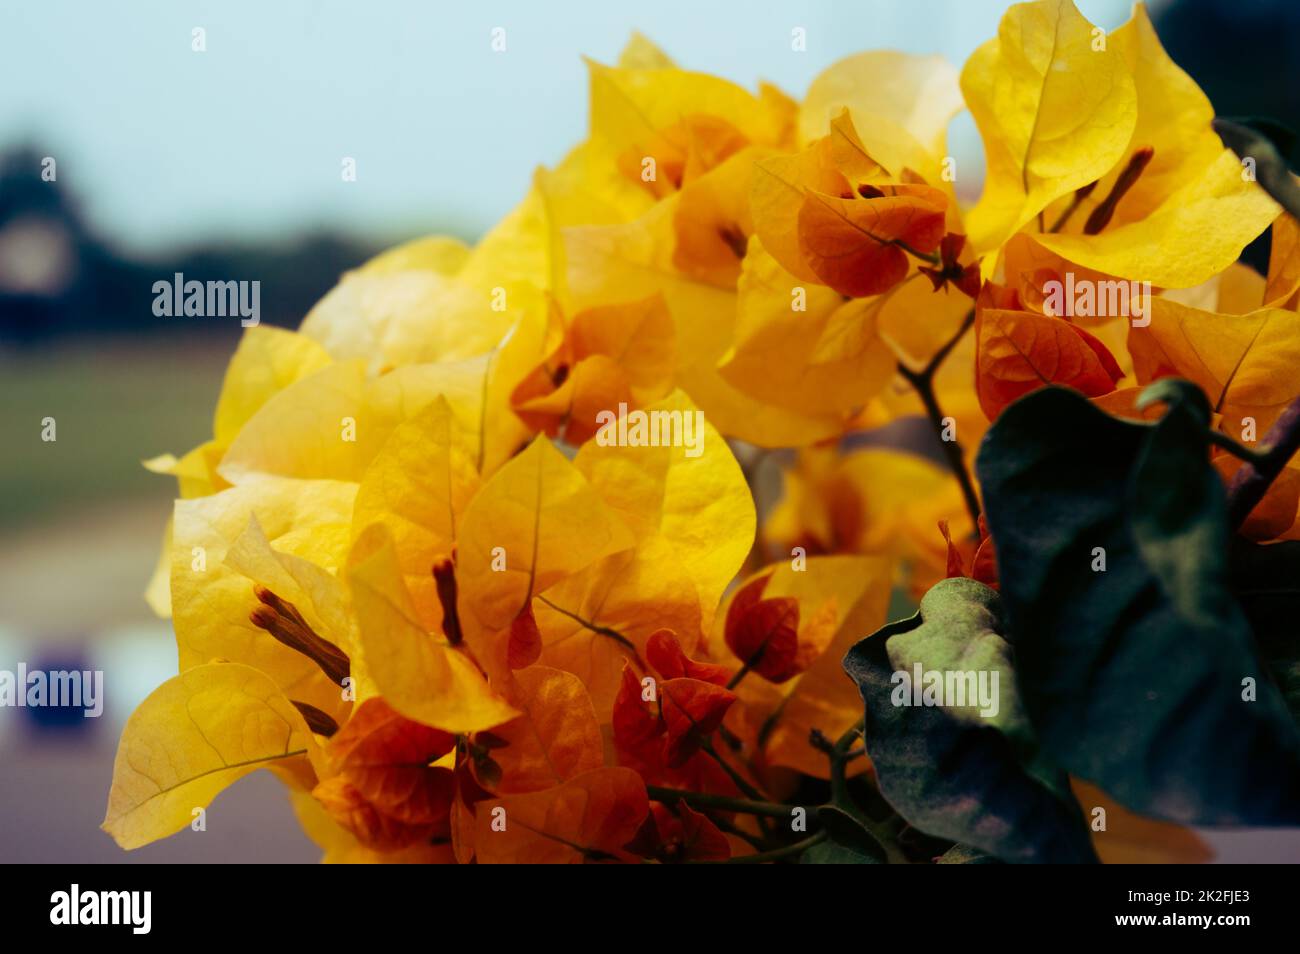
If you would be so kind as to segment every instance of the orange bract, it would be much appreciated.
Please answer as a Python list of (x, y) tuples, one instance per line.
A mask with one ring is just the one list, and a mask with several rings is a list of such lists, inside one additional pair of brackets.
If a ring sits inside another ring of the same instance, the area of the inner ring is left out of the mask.
[(901, 185), (880, 186), (879, 195), (846, 199), (815, 192), (807, 193), (798, 213), (799, 246), (810, 268), (831, 288), (849, 297), (865, 297), (886, 291), (904, 278), (909, 268), (908, 251), (930, 254), (936, 251), (945, 231), (946, 199), (940, 191), (923, 186)]

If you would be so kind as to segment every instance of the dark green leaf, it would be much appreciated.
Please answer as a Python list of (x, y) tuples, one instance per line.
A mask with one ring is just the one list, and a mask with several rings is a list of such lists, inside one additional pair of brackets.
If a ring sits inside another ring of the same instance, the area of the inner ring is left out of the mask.
[(1230, 564), (1233, 592), (1247, 614), (1266, 664), (1278, 686), (1294, 719), (1300, 722), (1300, 541), (1289, 541), (1265, 546), (1238, 540), (1233, 545)]
[(883, 848), (861, 820), (849, 812), (834, 806), (828, 805), (818, 808), (818, 818), (828, 834), (830, 842), (839, 847), (850, 851), (868, 860), (859, 863), (885, 863), (887, 859)]
[(885, 864), (885, 851), (876, 838), (859, 819), (849, 812), (831, 805), (824, 805), (815, 813), (832, 842), (866, 858), (873, 864)]
[(877, 859), (835, 842), (829, 840), (818, 843), (807, 849), (800, 857), (800, 864), (875, 864), (880, 863)]
[[(1209, 825), (1300, 825), (1300, 739), (1278, 692), (1264, 674), (1247, 620), (1228, 590), (1224, 493), (1209, 464), (1205, 429), (1195, 402), (1176, 402), (1156, 426), (1112, 419), (1074, 391), (1046, 387), (1009, 406), (986, 436), (977, 463), (989, 526), (997, 547), (1001, 590), (1016, 651), (1017, 682), (1037, 738), (1048, 757), (1072, 774), (1093, 782), (1130, 810), (1179, 823)], [(1259, 698), (1251, 703), (1242, 699), (1244, 679), (1255, 678)], [(1104, 550), (1105, 570), (1093, 569)]]
[[(889, 625), (856, 644), (845, 657), (844, 667), (860, 688), (866, 708), (866, 747), (875, 769), (881, 794), (912, 826), (931, 835), (967, 844), (1010, 862), (1080, 862), (1096, 860), (1080, 810), (1061, 782), (1051, 787), (1025, 768), (1022, 758), (1025, 741), (1015, 742), (986, 719), (951, 707), (901, 704), (912, 700), (912, 673), (906, 670), (896, 678), (892, 657), (920, 662), (926, 672), (975, 659), (999, 673), (999, 688), (1014, 690), (1014, 678), (1007, 665), (1010, 650), (1000, 638), (1001, 616), (996, 592), (974, 580), (960, 578), (941, 581), (926, 594), (915, 617)], [(1019, 709), (1019, 701), (1001, 702), (999, 711)]]
[(944, 864), (997, 864), (1001, 862), (996, 858), (965, 845), (958, 844), (954, 846), (937, 859), (937, 863)]

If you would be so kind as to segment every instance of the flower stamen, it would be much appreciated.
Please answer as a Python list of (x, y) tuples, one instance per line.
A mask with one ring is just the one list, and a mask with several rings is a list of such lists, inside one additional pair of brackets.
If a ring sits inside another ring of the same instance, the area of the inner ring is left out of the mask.
[(254, 593), (261, 604), (252, 610), (249, 617), (251, 622), (284, 645), (310, 658), (332, 682), (342, 686), (350, 674), (350, 659), (338, 646), (319, 636), (295, 607), (262, 585), (255, 585)]

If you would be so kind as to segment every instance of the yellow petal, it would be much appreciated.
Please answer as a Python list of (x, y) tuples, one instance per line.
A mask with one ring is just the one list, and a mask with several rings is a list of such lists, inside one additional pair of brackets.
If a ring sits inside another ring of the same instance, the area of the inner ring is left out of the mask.
[[(1155, 149), (1151, 160), (1118, 207), (1111, 222), (1117, 225), (1140, 219), (1154, 210), (1164, 198), (1217, 159), (1225, 147), (1210, 125), (1215, 115), (1213, 106), (1194, 80), (1172, 61), (1161, 44), (1143, 3), (1135, 4), (1131, 19), (1107, 38), (1121, 54), (1133, 76), (1137, 101), (1137, 118), (1128, 153), (1145, 146)], [(1100, 201), (1109, 191), (1118, 169), (1100, 182), (1090, 198)]]
[[(440, 397), (444, 397), (464, 426), (488, 437), (487, 422), (483, 419), (485, 391), (491, 394), (490, 377), (497, 354), (454, 362), (410, 365), (369, 380), (359, 360), (336, 363), (278, 393), (253, 416), (227, 451), (218, 470), (224, 478), (235, 484), (269, 474), (285, 477), (358, 481), (397, 426)], [(501, 421), (506, 429), (500, 433), (523, 433), (518, 421), (508, 423), (495, 416), (493, 422)]]
[(318, 343), (303, 335), (270, 326), (259, 325), (246, 330), (227, 369), (214, 417), (214, 439), (219, 445), (228, 446), (242, 427), (265, 402), (286, 387), (331, 363), (329, 355)]
[(1243, 248), (1264, 230), (1278, 214), (1279, 207), (1255, 182), (1244, 179), (1242, 167), (1231, 151), (1223, 150), (1216, 159), (1174, 192), (1146, 217), (1126, 224), (1110, 225), (1098, 235), (1070, 234), (1042, 234), (1035, 237), (1043, 246), (1082, 266), (1134, 281), (1147, 281), (1156, 286), (1176, 288), (1193, 286), (1226, 269), (1240, 254)]
[(1291, 215), (1284, 213), (1274, 221), (1272, 232), (1272, 245), (1263, 305), (1294, 308), (1296, 303), (1296, 293), (1300, 288), (1300, 223)]
[(462, 278), (464, 271), (453, 278), (428, 269), (408, 269), (400, 271), (350, 272), (314, 306), (301, 326), (302, 334), (320, 343), (336, 361), (362, 359), (372, 375), (402, 365), (439, 361), (449, 361), (480, 355), (497, 346), (522, 313), (542, 306), (540, 293), (531, 287), (502, 280), (487, 288), (475, 287)]
[(987, 169), (983, 195), (968, 217), (969, 236), (978, 252), (992, 250), (1040, 213), (1050, 202), (1102, 177), (1125, 155), (1137, 118), (1135, 86), (1121, 51), (1106, 43), (1104, 34), (1080, 15), (1071, 0), (1038, 0), (1011, 6), (1001, 21), (998, 37), (984, 44), (969, 58), (961, 74), (961, 88), (983, 138)]
[(800, 141), (807, 143), (829, 132), (832, 120), (847, 108), (869, 154), (897, 176), (909, 167), (934, 183), (939, 181), (937, 163), (946, 154), (945, 141), (948, 124), (963, 107), (957, 70), (939, 55), (922, 56), (889, 50), (876, 50), (845, 57), (818, 75), (810, 85), (800, 110), (798, 124)]
[(316, 633), (351, 654), (355, 647), (346, 595), (342, 584), (335, 575), (310, 559), (289, 553), (280, 552), (272, 547), (254, 512), (250, 517), (247, 527), (226, 551), (224, 563), (254, 582), (267, 588), (300, 611)]
[(117, 753), (104, 828), (124, 849), (136, 848), (175, 832), (192, 822), (194, 808), (205, 808), (222, 789), (256, 769), (315, 755), (315, 742), (301, 715), (268, 676), (247, 666), (230, 663), (214, 663), (187, 670), (163, 684), (146, 698), (127, 721)]
[(384, 525), (371, 525), (358, 539), (349, 558), (348, 575), (363, 658), (368, 672), (382, 697), (404, 716), (448, 732), (461, 733), (487, 729), (513, 718), (519, 713), (493, 691), (473, 661), (461, 649), (450, 646), (441, 634), (432, 634), (422, 625), (404, 584), (391, 536)]
[(627, 69), (660, 69), (673, 68), (675, 65), (670, 57), (647, 37), (638, 31), (633, 31), (618, 58), (617, 67)]
[(836, 164), (834, 139), (827, 137), (815, 141), (799, 153), (769, 157), (756, 163), (751, 198), (752, 213), (756, 233), (766, 249), (789, 272), (804, 282), (819, 285), (824, 284), (806, 261), (798, 238), (798, 217), (808, 191), (831, 195), (841, 195), (852, 186)]
[(162, 545), (160, 549), (159, 558), (144, 594), (145, 601), (152, 611), (160, 618), (169, 618), (171, 613), (170, 575), (171, 557), (172, 519), (169, 515), (163, 534)]
[(813, 417), (758, 403), (726, 382), (718, 373), (716, 365), (731, 344), (736, 308), (736, 293), (679, 274), (672, 262), (672, 220), (675, 198), (658, 203), (644, 218), (625, 225), (569, 228), (564, 233), (568, 270), (569, 311), (611, 303), (630, 301), (662, 293), (675, 322), (678, 362), (675, 381), (705, 413), (709, 421), (722, 432), (763, 446), (800, 446), (840, 432), (841, 420), (833, 416)]
[(347, 553), (355, 484), (325, 481), (300, 481), (266, 478), (207, 497), (175, 502), (171, 558), (171, 595), (181, 671), (221, 658), (252, 666), (269, 675), (291, 698), (308, 703), (338, 717), (347, 710), (338, 687), (329, 681), (312, 660), (286, 647), (251, 622), (248, 615), (258, 604), (253, 592), (254, 581), (226, 562), (227, 554), (255, 517), (267, 543), (279, 553), (302, 558), (331, 573), (340, 567)]
[[(895, 298), (907, 297), (909, 325), (926, 325), (929, 317), (919, 313), (931, 300), (944, 301), (945, 295), (935, 295), (926, 282), (906, 281), (883, 295), (845, 302), (839, 294), (820, 286), (803, 286), (755, 241), (751, 245), (738, 288), (739, 307), (735, 346), (723, 359), (718, 371), (729, 383), (760, 400), (810, 414), (846, 414), (886, 388), (895, 371), (896, 357), (890, 345), (881, 337), (879, 323), (884, 308)], [(804, 310), (793, 308), (797, 300)]]
[[(754, 503), (743, 474), (726, 441), (706, 420), (698, 449), (676, 446), (601, 446), (598, 439), (583, 446), (574, 463), (600, 497), (620, 516), (636, 537), (638, 548), (658, 553), (695, 581), (706, 626), (715, 606), (751, 548), (755, 523)], [(678, 391), (647, 409), (648, 413), (686, 416), (698, 413), (691, 401)]]
[(677, 69), (636, 69), (612, 68), (589, 60), (591, 137), (606, 143), (618, 153), (631, 150), (638, 155), (653, 155), (659, 133), (691, 114), (719, 117), (734, 125), (752, 144), (776, 144), (782, 131), (776, 117), (751, 93), (720, 77)]
[(458, 522), (480, 483), (474, 460), (478, 437), (466, 433), (442, 397), (397, 428), (365, 472), (359, 487), (353, 513), (353, 535), (358, 537), (372, 523), (383, 523), (390, 532), (406, 586), (416, 609), (418, 619), (430, 630), (441, 627), (442, 613), (431, 569), (436, 560), (452, 555)]
[(658, 629), (672, 629), (687, 652), (693, 652), (701, 636), (700, 596), (692, 579), (657, 547), (628, 550), (606, 558), (550, 588), (535, 601), (535, 614), (543, 644), (541, 663), (575, 674), (587, 687), (601, 723), (609, 724), (625, 661), (633, 658), (644, 662), (646, 642)]
[(609, 508), (577, 468), (541, 436), (490, 478), (466, 509), (458, 536), (457, 575), (462, 603), (483, 626), (493, 629), (507, 628), (534, 595), (601, 558), (630, 546), (633, 539), (619, 514)]
[(486, 787), (500, 795), (546, 789), (604, 765), (604, 753), (600, 727), (584, 682), (573, 674), (545, 666), (532, 666), (518, 673), (516, 704), (521, 710), (521, 716), (492, 730), (495, 741), (507, 744), (491, 749), (489, 754), (500, 771), (500, 781)]
[(1222, 414), (1226, 427), (1239, 431), (1245, 417), (1253, 417), (1261, 437), (1284, 407), (1300, 392), (1300, 379), (1295, 372), (1300, 363), (1300, 327), (1294, 312), (1281, 309), (1262, 309), (1243, 315), (1214, 314), (1161, 298), (1153, 299), (1150, 326), (1130, 328), (1128, 342), (1138, 382), (1144, 385), (1159, 376), (1172, 373), (1193, 381), (1205, 391), (1214, 410)]

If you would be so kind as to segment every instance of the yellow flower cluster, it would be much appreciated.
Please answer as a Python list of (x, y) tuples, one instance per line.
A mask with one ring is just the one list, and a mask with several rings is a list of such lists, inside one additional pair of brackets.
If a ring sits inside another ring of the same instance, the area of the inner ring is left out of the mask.
[[(553, 861), (618, 858), (718, 858), (754, 852), (762, 834), (707, 814), (698, 796), (764, 798), (829, 772), (824, 742), (853, 731), (863, 707), (839, 663), (851, 643), (881, 624), (896, 585), (924, 592), (976, 534), (977, 490), (963, 474), (987, 425), (1014, 398), (1050, 382), (1076, 388), (1115, 413), (1137, 415), (1133, 396), (1152, 379), (1174, 373), (1203, 387), (1226, 430), (1250, 418), (1262, 431), (1298, 390), (1300, 234), (1211, 131), (1211, 104), (1163, 52), (1144, 10), (1107, 36), (1064, 0), (1018, 4), (960, 72), (939, 58), (866, 51), (820, 74), (802, 100), (682, 69), (638, 36), (614, 66), (590, 64), (590, 134), (554, 169), (539, 169), (523, 202), (473, 248), (443, 236), (410, 241), (347, 273), (293, 332), (252, 327), (232, 356), (208, 441), (181, 457), (148, 462), (180, 486), (150, 604), (174, 621), (181, 671), (141, 704), (122, 737), (104, 828), (127, 849), (177, 832), (227, 784), (264, 767), (288, 785), (303, 824), (332, 860)], [(988, 162), (982, 193), (973, 206), (944, 140), (949, 122), (964, 107), (975, 116)], [(950, 452), (949, 468), (901, 448), (856, 443), (851, 436), (912, 417), (929, 418)], [(1294, 536), (1300, 472), (1289, 471), (1247, 527), (1259, 539)], [(1242, 247), (1273, 224), (1275, 252), (1266, 279), (1235, 263)], [(781, 462), (783, 491), (754, 505)]]

